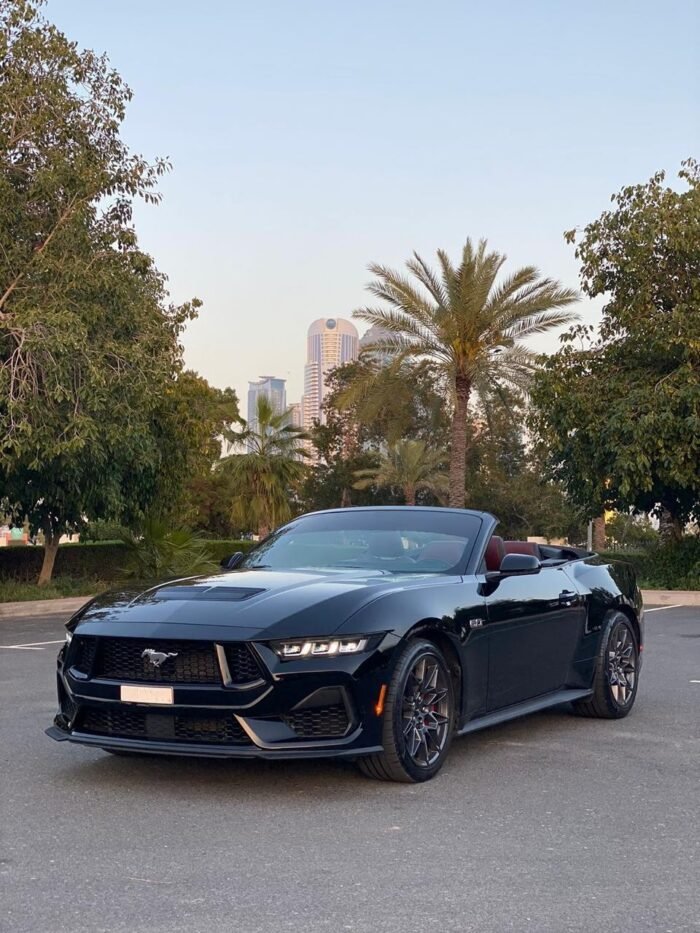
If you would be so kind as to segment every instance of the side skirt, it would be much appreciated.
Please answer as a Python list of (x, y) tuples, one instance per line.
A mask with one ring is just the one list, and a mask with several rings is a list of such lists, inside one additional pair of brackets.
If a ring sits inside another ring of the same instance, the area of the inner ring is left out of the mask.
[(527, 700), (478, 717), (469, 721), (457, 731), (457, 735), (462, 735), (473, 732), (539, 711), (557, 705), (590, 696), (593, 692), (588, 689), (564, 689)]

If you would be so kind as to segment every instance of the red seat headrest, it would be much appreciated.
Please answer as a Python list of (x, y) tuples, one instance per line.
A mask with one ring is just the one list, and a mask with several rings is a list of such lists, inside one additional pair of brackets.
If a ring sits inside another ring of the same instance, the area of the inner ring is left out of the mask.
[(504, 542), (502, 538), (494, 535), (490, 539), (486, 549), (485, 556), (486, 570), (491, 572), (499, 570), (502, 561), (505, 554)]

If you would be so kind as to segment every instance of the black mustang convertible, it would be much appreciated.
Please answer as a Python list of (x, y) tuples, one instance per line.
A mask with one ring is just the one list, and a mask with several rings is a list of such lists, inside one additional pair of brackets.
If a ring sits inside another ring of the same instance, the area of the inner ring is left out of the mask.
[(643, 609), (632, 569), (578, 549), (504, 540), (493, 533), (498, 522), (489, 513), (439, 508), (388, 507), (342, 509), (305, 515), (278, 529), (246, 555), (232, 555), (221, 574), (167, 582), (139, 591), (113, 593), (91, 601), (68, 622), (66, 642), (58, 657), (59, 711), (48, 733), (54, 739), (96, 746), (113, 753), (285, 758), (340, 756), (355, 759), (366, 776), (411, 783), (432, 778), (444, 763), (453, 737), (567, 701), (579, 715), (615, 719), (629, 714), (637, 691), (643, 636)]

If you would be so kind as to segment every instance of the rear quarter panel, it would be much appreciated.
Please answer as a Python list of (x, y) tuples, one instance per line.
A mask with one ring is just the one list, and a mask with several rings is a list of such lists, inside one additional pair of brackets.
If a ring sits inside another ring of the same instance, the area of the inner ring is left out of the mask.
[(566, 566), (567, 573), (575, 582), (586, 603), (587, 617), (585, 632), (580, 657), (594, 657), (597, 652), (601, 632), (606, 617), (611, 610), (621, 611), (636, 623), (640, 646), (643, 645), (643, 609), (641, 592), (638, 588), (634, 569), (631, 565), (621, 561), (607, 561), (602, 558), (595, 556), (574, 562)]

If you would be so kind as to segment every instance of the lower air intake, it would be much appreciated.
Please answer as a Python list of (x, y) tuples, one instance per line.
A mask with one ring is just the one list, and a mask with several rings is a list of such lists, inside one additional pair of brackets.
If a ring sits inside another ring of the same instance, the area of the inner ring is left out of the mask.
[(250, 745), (250, 739), (233, 716), (206, 716), (164, 713), (152, 713), (141, 710), (87, 708), (81, 715), (77, 728), (79, 732), (122, 738), (142, 739), (152, 741), (178, 741), (202, 744), (221, 744)]
[(297, 710), (284, 717), (284, 721), (299, 737), (308, 738), (337, 738), (345, 735), (350, 725), (346, 709), (343, 703)]

